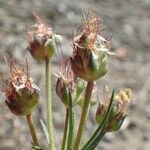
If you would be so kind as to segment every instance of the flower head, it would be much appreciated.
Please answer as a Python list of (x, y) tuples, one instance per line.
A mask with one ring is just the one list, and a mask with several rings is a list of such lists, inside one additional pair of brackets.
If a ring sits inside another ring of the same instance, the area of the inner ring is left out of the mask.
[(51, 27), (50, 29), (44, 22), (44, 21), (35, 14), (33, 14), (36, 20), (36, 24), (32, 26), (32, 29), (28, 30), (28, 34), (27, 32), (28, 38), (29, 46), (28, 48), (30, 52), (34, 59), (39, 60), (43, 60), (51, 58), (55, 52), (56, 46), (56, 40), (58, 39), (58, 35), (54, 34)]
[(33, 83), (33, 79), (29, 76), (28, 70), (27, 72), (23, 69), (17, 69), (15, 65), (13, 60), (11, 58), (11, 66), (9, 67), (10, 71), (9, 79), (5, 80), (5, 84), (4, 91), (6, 99), (5, 101), (7, 105), (11, 111), (13, 113), (16, 115), (26, 115), (30, 114), (37, 105), (38, 104), (39, 96), (39, 88)]
[(107, 54), (109, 54), (110, 44), (108, 41), (103, 38), (100, 32), (100, 26), (99, 19), (96, 14), (91, 11), (90, 11), (85, 19), (83, 24), (80, 28), (80, 32), (78, 36), (75, 37), (73, 43), (74, 55), (71, 60), (73, 70), (76, 75), (81, 78), (87, 81), (92, 80), (96, 80), (103, 76), (107, 73), (108, 67), (108, 59)]
[(68, 59), (60, 65), (60, 70), (57, 75), (58, 77), (56, 85), (56, 93), (57, 95), (65, 105), (67, 108), (69, 104), (68, 98), (69, 98), (68, 96), (70, 95), (68, 95), (70, 91), (72, 93), (75, 87), (75, 77), (73, 72), (71, 68), (70, 59)]
[[(112, 110), (108, 121), (107, 128), (107, 132), (114, 131), (118, 130), (121, 126), (124, 120), (127, 115), (128, 109), (131, 102), (131, 98), (132, 96), (131, 91), (130, 89), (126, 89), (124, 90), (120, 90), (120, 92), (115, 96), (113, 101)], [(108, 108), (109, 102), (109, 98), (108, 91), (105, 90), (104, 97), (104, 101), (99, 103), (99, 104), (96, 114), (96, 120), (98, 124), (100, 124), (105, 116), (106, 113)]]

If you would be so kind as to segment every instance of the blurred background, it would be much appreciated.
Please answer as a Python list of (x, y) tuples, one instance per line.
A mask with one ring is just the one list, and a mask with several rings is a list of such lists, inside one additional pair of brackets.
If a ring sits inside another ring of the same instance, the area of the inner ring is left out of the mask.
[[(0, 71), (3, 72), (4, 77), (8, 75), (8, 71), (5, 64), (3, 56), (7, 56), (8, 49), (14, 48), (14, 57), (21, 63), (25, 63), (25, 59), (27, 56), (30, 66), (30, 71), (36, 83), (41, 89), (40, 106), (33, 113), (35, 122), (38, 129), (38, 135), (42, 144), (42, 147), (46, 149), (46, 141), (40, 126), (39, 119), (45, 120), (46, 114), (45, 114), (44, 81), (44, 68), (42, 63), (38, 63), (34, 61), (27, 50), (26, 31), (33, 23), (32, 11), (34, 11), (44, 19), (46, 23), (53, 27), (55, 31), (63, 36), (63, 43), (61, 44), (63, 52), (66, 57), (71, 55), (72, 49), (70, 45), (73, 29), (79, 27), (82, 17), (82, 10), (86, 11), (90, 8), (93, 8), (97, 14), (99, 16), (103, 19), (106, 36), (111, 39), (112, 45), (112, 49), (117, 51), (118, 57), (110, 57), (110, 69), (107, 75), (99, 81), (99, 91), (102, 92), (102, 87), (106, 84), (117, 89), (127, 87), (133, 89), (133, 104), (123, 129), (118, 132), (107, 134), (97, 148), (97, 150), (149, 150), (150, 148), (150, 0), (79, 0), (4, 0), (0, 0)], [(0, 150), (31, 150), (31, 137), (26, 122), (25, 117), (17, 117), (10, 113), (4, 102), (0, 102)], [(53, 86), (53, 105), (55, 129), (57, 145), (57, 149), (60, 149), (60, 143), (62, 139), (63, 127), (65, 114), (64, 107), (57, 97), (55, 95), (55, 86)], [(94, 106), (90, 113), (85, 135), (85, 140), (90, 136), (94, 128), (96, 127), (94, 118), (95, 114), (96, 106)], [(56, 58), (53, 61), (53, 73), (58, 69)], [(53, 74), (53, 85), (56, 81), (56, 78)], [(79, 114), (80, 109), (76, 112)]]

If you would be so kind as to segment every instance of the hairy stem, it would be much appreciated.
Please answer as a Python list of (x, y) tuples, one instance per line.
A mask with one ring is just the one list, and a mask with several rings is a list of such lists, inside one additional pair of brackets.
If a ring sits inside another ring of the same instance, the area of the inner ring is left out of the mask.
[(45, 67), (46, 67), (45, 71), (47, 72), (45, 72), (46, 78), (46, 98), (47, 114), (47, 123), (49, 135), (49, 142), (50, 140), (49, 150), (55, 150), (54, 134), (53, 124), (52, 115), (52, 107), (51, 92), (51, 79), (50, 64), (49, 59), (46, 59), (45, 63), (46, 61)]
[(74, 146), (74, 150), (78, 150), (79, 149), (82, 136), (84, 128), (86, 121), (86, 119), (88, 115), (88, 111), (89, 109), (91, 96), (93, 88), (93, 81), (89, 81), (87, 84), (87, 85), (85, 93), (84, 105), (82, 110), (81, 117), (78, 130), (76, 141)]
[(26, 115), (28, 126), (29, 124), (30, 132), (32, 137), (33, 143), (33, 145), (39, 147), (39, 143), (36, 133), (32, 120), (31, 114), (27, 115)]

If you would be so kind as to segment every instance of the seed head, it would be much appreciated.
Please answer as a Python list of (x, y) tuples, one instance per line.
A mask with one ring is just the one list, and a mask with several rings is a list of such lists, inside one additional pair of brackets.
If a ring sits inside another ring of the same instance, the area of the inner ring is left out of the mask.
[(13, 60), (11, 58), (11, 66), (9, 67), (10, 71), (9, 79), (5, 80), (5, 84), (4, 91), (6, 99), (5, 101), (7, 105), (11, 111), (13, 113), (16, 115), (26, 115), (30, 114), (37, 105), (38, 104), (39, 96), (39, 88), (33, 83), (33, 79), (30, 77), (29, 76), (28, 70), (26, 71), (23, 69), (17, 69), (17, 67), (15, 65)]
[(28, 48), (33, 58), (39, 61), (39, 60), (43, 60), (48, 59), (52, 57), (56, 50), (56, 43), (55, 43), (58, 37), (58, 35), (54, 34), (52, 30), (52, 28), (50, 28), (45, 24), (43, 20), (34, 13), (33, 14), (36, 20), (35, 26), (34, 24), (30, 30), (29, 29), (27, 34), (29, 46)]
[[(130, 89), (126, 89), (124, 90), (120, 90), (120, 92), (114, 97), (112, 109), (108, 122), (107, 127), (107, 132), (109, 132), (119, 130), (124, 120), (127, 115), (128, 109), (131, 102), (131, 98), (132, 96), (131, 91)], [(102, 121), (104, 118), (108, 108), (109, 103), (108, 98), (109, 100), (108, 91), (107, 94), (105, 90), (104, 97), (105, 98), (107, 98), (103, 101), (105, 102), (100, 102), (96, 113), (96, 121), (98, 124), (102, 123)]]
[(71, 60), (72, 67), (74, 72), (78, 77), (83, 79), (86, 81), (92, 80), (96, 80), (100, 78), (106, 74), (108, 69), (108, 59), (107, 55), (109, 52), (110, 47), (110, 43), (102, 37), (101, 33), (100, 32), (100, 25), (99, 21), (100, 21), (96, 14), (94, 12), (90, 11), (87, 16), (88, 17), (84, 18), (84, 22), (82, 26), (80, 27), (80, 31), (79, 35), (74, 38), (73, 44), (74, 54)]
[(69, 96), (69, 92), (72, 93), (74, 89), (75, 85), (75, 77), (73, 72), (71, 68), (70, 59), (68, 59), (60, 66), (60, 70), (57, 75), (58, 77), (56, 85), (56, 93), (57, 95), (61, 100), (66, 107), (70, 106), (69, 105), (69, 99), (68, 101)]

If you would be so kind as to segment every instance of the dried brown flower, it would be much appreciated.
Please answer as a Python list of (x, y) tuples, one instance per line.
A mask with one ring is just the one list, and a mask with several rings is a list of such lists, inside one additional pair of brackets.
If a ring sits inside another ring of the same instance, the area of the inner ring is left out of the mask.
[(43, 60), (48, 59), (54, 55), (56, 47), (55, 41), (56, 35), (52, 32), (52, 28), (49, 28), (44, 22), (41, 18), (34, 13), (33, 14), (36, 20), (36, 22), (28, 32), (27, 34), (28, 38), (29, 46), (28, 48), (30, 52), (34, 59), (39, 60)]
[[(33, 82), (33, 80), (29, 75), (28, 69), (26, 72), (24, 69), (17, 69), (17, 68), (12, 58), (10, 60), (10, 68), (9, 66), (10, 73), (9, 77), (6, 81), (5, 79), (5, 84), (4, 91), (6, 99), (5, 101), (7, 105), (11, 111), (13, 113), (16, 115), (25, 115), (30, 114), (37, 105), (38, 104), (39, 96), (39, 89)], [(27, 67), (28, 68), (28, 67), (28, 63), (27, 65), (26, 63)]]

